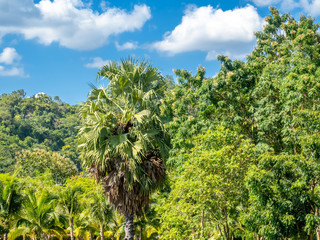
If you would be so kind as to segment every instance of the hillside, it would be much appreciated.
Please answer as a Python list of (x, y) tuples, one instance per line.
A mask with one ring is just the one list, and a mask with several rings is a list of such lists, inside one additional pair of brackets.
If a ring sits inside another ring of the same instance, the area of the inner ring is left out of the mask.
[(2, 94), (0, 97), (0, 172), (3, 173), (13, 171), (13, 165), (15, 164), (17, 154), (23, 150), (32, 150), (36, 148), (44, 149), (49, 152), (57, 152), (64, 155), (69, 158), (79, 167), (75, 138), (77, 134), (77, 127), (79, 123), (77, 112), (78, 105), (70, 105), (61, 101), (57, 96), (53, 98), (43, 93), (37, 94), (28, 98), (23, 90), (18, 90), (8, 94)]

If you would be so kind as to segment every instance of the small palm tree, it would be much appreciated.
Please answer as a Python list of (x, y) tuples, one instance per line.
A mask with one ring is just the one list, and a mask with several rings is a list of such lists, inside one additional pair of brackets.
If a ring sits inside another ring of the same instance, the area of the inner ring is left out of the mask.
[(71, 187), (73, 186), (67, 186), (62, 189), (61, 190), (59, 194), (59, 205), (62, 209), (64, 213), (67, 217), (69, 221), (70, 233), (71, 240), (74, 240), (74, 219), (75, 215), (80, 213), (81, 211), (80, 195), (82, 191), (81, 187), (77, 186)]
[(0, 226), (1, 224), (4, 231), (4, 235), (3, 239), (5, 240), (7, 239), (7, 235), (11, 227), (11, 225), (13, 218), (17, 216), (18, 213), (21, 208), (22, 198), (21, 194), (19, 192), (19, 183), (14, 174), (14, 176), (9, 177), (7, 182), (5, 183), (1, 183), (0, 181), (0, 221), (1, 219)]
[(43, 191), (37, 195), (35, 191), (29, 189), (26, 193), (23, 203), (23, 209), (21, 213), (21, 216), (17, 223), (17, 227), (10, 231), (9, 236), (10, 239), (14, 239), (21, 235), (26, 235), (34, 240), (39, 239), (48, 239), (50, 235), (64, 235), (64, 229), (60, 227), (57, 224), (60, 218), (58, 214), (55, 212), (55, 208), (58, 197), (47, 192)]
[(133, 215), (142, 215), (149, 203), (149, 194), (160, 186), (165, 178), (165, 163), (169, 150), (169, 137), (159, 116), (159, 107), (166, 83), (158, 70), (145, 61), (138, 62), (130, 58), (123, 60), (119, 63), (113, 62), (103, 67), (97, 76), (109, 79), (108, 88), (94, 88), (90, 93), (87, 102), (82, 105), (81, 109), (83, 124), (79, 133), (82, 153), (83, 165), (91, 169), (97, 180), (103, 182), (105, 193), (110, 203), (121, 213), (126, 217), (125, 230), (126, 234), (125, 239), (130, 240), (134, 238)]
[(99, 193), (92, 195), (88, 205), (88, 209), (91, 220), (91, 223), (98, 226), (99, 227), (100, 239), (104, 240), (104, 235), (105, 229), (108, 224), (111, 220), (113, 216), (113, 213), (111, 207), (107, 201), (107, 200), (104, 195), (103, 195), (98, 192)]
[(78, 240), (79, 239), (83, 238), (87, 240), (91, 240), (93, 239), (94, 233), (98, 228), (94, 226), (91, 219), (87, 209), (85, 209), (74, 219), (75, 224), (75, 228), (74, 233)]
[(119, 240), (124, 238), (124, 225), (125, 221), (124, 217), (116, 212), (114, 212), (112, 219), (108, 226), (108, 231), (107, 229), (106, 233), (109, 237), (110, 238), (114, 240)]

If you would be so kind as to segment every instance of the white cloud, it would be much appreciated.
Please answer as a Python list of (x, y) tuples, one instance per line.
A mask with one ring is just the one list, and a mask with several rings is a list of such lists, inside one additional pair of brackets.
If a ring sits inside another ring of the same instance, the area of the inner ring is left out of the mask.
[(7, 76), (14, 76), (27, 77), (29, 76), (24, 73), (24, 69), (20, 65), (21, 56), (17, 53), (16, 49), (8, 47), (3, 49), (2, 53), (0, 53), (0, 64), (4, 64), (7, 66), (0, 65), (0, 77)]
[(115, 44), (117, 49), (120, 50), (128, 50), (137, 49), (138, 47), (138, 43), (136, 42), (127, 42), (121, 45), (117, 42)]
[(5, 48), (1, 54), (0, 52), (0, 63), (8, 64), (12, 64), (14, 61), (18, 61), (22, 58), (21, 57), (17, 52), (15, 48), (11, 48), (7, 47), (9, 48)]
[(16, 76), (23, 77), (27, 77), (29, 76), (24, 73), (24, 69), (22, 68), (15, 67), (7, 68), (3, 66), (0, 65), (0, 76), (3, 77), (9, 77)]
[(212, 59), (212, 54), (215, 53), (219, 54), (228, 53), (232, 55), (242, 55), (250, 52), (255, 42), (255, 38), (254, 33), (262, 28), (263, 20), (258, 14), (256, 10), (253, 6), (249, 5), (243, 8), (238, 8), (233, 10), (223, 11), (220, 9), (214, 9), (211, 5), (204, 7), (193, 7), (187, 9), (181, 23), (171, 32), (169, 32), (165, 35), (163, 40), (152, 44), (151, 48), (173, 55), (184, 52), (195, 51), (203, 51), (208, 52), (207, 60)]
[(283, 1), (279, 1), (280, 5), (280, 9), (284, 10), (285, 11), (290, 11), (296, 8), (300, 8), (301, 7), (299, 1), (298, 2), (295, 0), (281, 0)]
[(296, 9), (302, 10), (302, 11), (315, 17), (316, 16), (320, 16), (320, 0), (251, 0), (255, 5), (260, 6), (272, 6), (274, 5), (280, 7), (281, 10), (286, 11), (290, 11)]
[(276, 4), (280, 2), (282, 0), (252, 0), (252, 3), (253, 1), (255, 5), (260, 6), (268, 6)]
[(103, 59), (99, 57), (96, 57), (91, 59), (92, 61), (89, 63), (85, 64), (85, 67), (90, 68), (100, 68), (107, 64), (108, 64), (112, 61), (108, 60), (103, 60)]
[(151, 18), (150, 8), (145, 5), (135, 5), (133, 10), (130, 12), (117, 8), (108, 8), (102, 13), (95, 12), (91, 9), (81, 0), (41, 0), (38, 4), (34, 4), (32, 0), (11, 0), (0, 2), (0, 37), (10, 33), (17, 34), (23, 34), (26, 39), (36, 39), (43, 44), (48, 45), (53, 42), (57, 42), (62, 46), (73, 49), (84, 50), (94, 49), (102, 46), (107, 43), (110, 36), (122, 33), (141, 29), (145, 22)]
[(313, 16), (319, 16), (320, 14), (320, 0), (311, 0), (313, 1), (307, 0), (300, 0), (300, 4), (304, 11), (312, 15)]
[(102, 0), (100, 3), (100, 5), (99, 5), (102, 10), (105, 11), (106, 11), (108, 7), (108, 3), (106, 1)]

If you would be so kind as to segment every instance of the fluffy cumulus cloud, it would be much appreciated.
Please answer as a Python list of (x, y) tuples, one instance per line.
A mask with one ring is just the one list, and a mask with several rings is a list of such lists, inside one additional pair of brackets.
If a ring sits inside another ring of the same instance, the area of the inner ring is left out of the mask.
[(10, 47), (3, 49), (3, 51), (4, 52), (0, 53), (0, 63), (9, 64), (11, 64), (15, 62), (15, 61), (19, 61), (21, 58), (21, 57), (17, 52), (15, 48), (11, 48)]
[(138, 42), (125, 42), (125, 43), (121, 45), (117, 42), (116, 41), (115, 45), (118, 50), (128, 50), (137, 49), (138, 47)]
[(18, 65), (20, 65), (21, 56), (17, 53), (17, 52), (15, 48), (9, 48), (10, 47), (3, 49), (3, 50), (0, 54), (0, 76), (15, 76), (26, 77), (28, 76), (24, 73), (24, 69)]
[(100, 68), (107, 64), (108, 64), (112, 61), (108, 60), (104, 60), (100, 57), (95, 57), (90, 60), (92, 61), (86, 64), (85, 63), (85, 67), (90, 68)]
[(258, 14), (256, 10), (253, 6), (249, 5), (243, 8), (238, 8), (233, 10), (223, 11), (220, 9), (214, 9), (211, 5), (203, 7), (191, 7), (187, 9), (181, 23), (171, 32), (169, 32), (165, 35), (163, 40), (152, 44), (152, 48), (159, 50), (157, 51), (165, 52), (172, 55), (184, 52), (195, 51), (204, 51), (208, 53), (207, 58), (208, 60), (215, 59), (216, 54), (227, 54), (236, 57), (249, 53), (255, 42), (255, 38), (254, 33), (262, 28), (263, 20)]
[(95, 12), (86, 5), (80, 0), (42, 0), (38, 3), (34, 4), (33, 0), (10, 0), (10, 1), (0, 1), (0, 37), (10, 33), (21, 34), (27, 39), (36, 39), (43, 44), (48, 45), (53, 42), (57, 42), (62, 46), (73, 49), (84, 50), (91, 50), (102, 46), (107, 43), (110, 36), (122, 33), (141, 29), (145, 22), (151, 18), (150, 8), (145, 5), (135, 5), (132, 11), (130, 12), (117, 8), (106, 8), (103, 13)]

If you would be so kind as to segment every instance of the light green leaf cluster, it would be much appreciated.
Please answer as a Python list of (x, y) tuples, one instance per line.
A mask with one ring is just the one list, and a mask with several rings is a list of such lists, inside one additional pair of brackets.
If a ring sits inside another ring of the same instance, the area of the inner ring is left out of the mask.
[(160, 234), (163, 239), (172, 239), (174, 235), (176, 239), (184, 239), (188, 238), (205, 239), (215, 236), (224, 236), (225, 239), (229, 239), (236, 234), (237, 228), (241, 228), (238, 218), (242, 208), (246, 203), (247, 197), (247, 191), (244, 183), (245, 175), (249, 167), (254, 161), (256, 156), (253, 144), (243, 138), (236, 133), (222, 127), (214, 131), (209, 131), (192, 139), (195, 146), (186, 155), (186, 161), (182, 167), (177, 172), (173, 173), (171, 188), (168, 198), (163, 205), (159, 209), (161, 216), (161, 229)]

